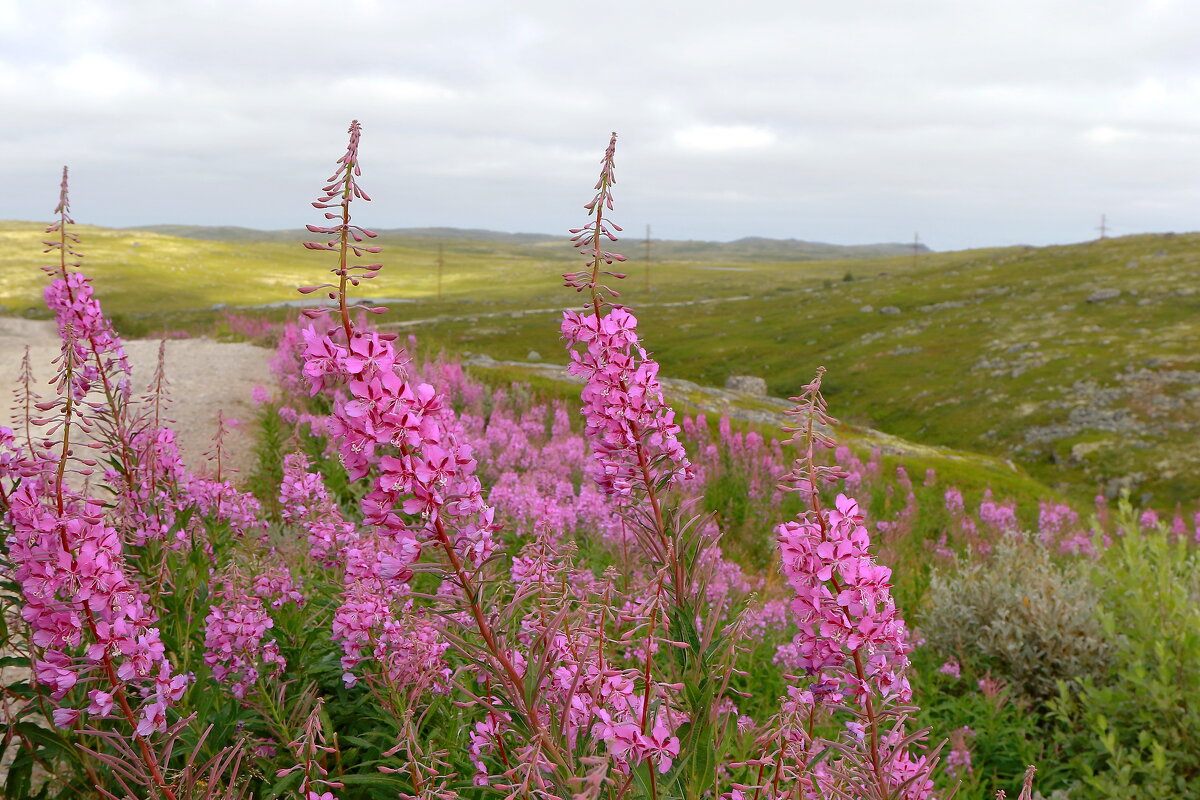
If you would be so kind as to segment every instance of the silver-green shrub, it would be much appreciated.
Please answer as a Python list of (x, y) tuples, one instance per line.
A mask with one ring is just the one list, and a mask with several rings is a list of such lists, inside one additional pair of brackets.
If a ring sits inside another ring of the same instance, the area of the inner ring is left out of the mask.
[(1008, 536), (985, 562), (962, 563), (932, 576), (920, 629), (930, 646), (943, 658), (956, 660), (979, 675), (987, 671), (1006, 682), (1014, 692), (1038, 701), (1057, 695), (1057, 682), (1103, 675), (1108, 666), (1111, 647), (1098, 620), (1099, 589), (1088, 578), (1088, 566), (1081, 562), (1057, 564), (1048, 550), (1027, 536)]

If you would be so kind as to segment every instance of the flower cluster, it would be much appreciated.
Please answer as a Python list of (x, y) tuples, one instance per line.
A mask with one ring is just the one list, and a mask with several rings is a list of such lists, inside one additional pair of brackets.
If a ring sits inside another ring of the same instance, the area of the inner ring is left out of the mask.
[[(791, 605), (799, 631), (778, 656), (786, 665), (809, 676), (809, 686), (790, 686), (781, 713), (760, 740), (776, 750), (776, 777), (767, 794), (772, 797), (780, 776), (805, 783), (804, 796), (895, 796), (911, 800), (928, 799), (934, 786), (930, 775), (934, 762), (913, 752), (913, 742), (922, 738), (906, 734), (904, 706), (912, 697), (906, 673), (910, 648), (907, 629), (890, 594), (891, 570), (877, 563), (870, 551), (870, 537), (857, 501), (839, 493), (831, 509), (822, 507), (819, 488), (847, 474), (838, 466), (819, 466), (815, 459), (816, 450), (837, 448), (821, 390), (822, 368), (794, 401), (797, 405), (789, 413), (797, 422), (789, 428), (802, 450), (782, 486), (808, 499), (809, 508), (776, 529), (783, 570), (795, 595)], [(838, 748), (844, 757), (810, 769), (810, 763), (828, 744), (813, 733), (813, 722), (820, 716), (831, 716), (840, 708), (852, 713)]]
[(975, 732), (969, 726), (963, 726), (952, 732), (950, 739), (951, 747), (946, 759), (946, 765), (947, 773), (953, 776), (968, 775), (972, 773), (972, 755), (969, 744), (969, 740), (975, 737)]
[[(32, 629), (32, 642), (41, 651), (33, 667), (37, 682), (51, 690), (51, 699), (61, 701), (79, 684), (97, 687), (88, 691), (91, 713), (106, 716), (114, 696), (119, 695), (123, 710), (141, 737), (166, 728), (166, 707), (179, 699), (187, 685), (187, 676), (174, 675), (145, 595), (126, 572), (122, 543), (116, 531), (102, 520), (103, 508), (94, 502), (73, 498), (65, 514), (48, 508), (38, 494), (37, 486), (32, 482), (20, 484), (9, 498), (8, 516), (13, 529), (6, 543), (24, 601), (22, 616)], [(62, 724), (75, 721), (80, 710), (61, 705), (54, 719)], [(128, 697), (145, 696), (136, 720)]]
[(674, 418), (674, 412), (664, 400), (658, 377), (659, 367), (638, 342), (636, 318), (626, 308), (612, 308), (607, 314), (564, 312), (562, 333), (572, 350), (568, 371), (586, 381), (582, 394), (586, 431), (593, 453), (592, 477), (604, 493), (628, 498), (635, 490), (643, 492), (691, 478), (691, 466), (678, 436), (680, 429)]
[(342, 549), (360, 538), (353, 524), (344, 519), (340, 511), (330, 497), (320, 473), (309, 471), (309, 462), (303, 454), (293, 453), (284, 457), (283, 476), (278, 496), (281, 518), (286, 522), (300, 527), (307, 535), (310, 554), (326, 567), (341, 563)]
[(59, 264), (42, 268), (55, 277), (44, 293), (47, 306), (54, 313), (61, 339), (73, 341), (80, 368), (73, 377), (72, 392), (77, 400), (84, 400), (94, 386), (102, 384), (110, 403), (128, 400), (130, 392), (130, 370), (125, 352), (109, 321), (104, 315), (89, 279), (81, 273), (68, 271), (68, 267), (79, 267), (81, 254), (75, 250), (80, 238), (69, 228), (74, 222), (70, 215), (68, 168), (63, 167), (59, 204), (54, 211), (60, 218), (45, 229), (47, 233), (58, 237), (44, 242), (47, 252), (58, 252)]
[(274, 626), (274, 622), (264, 609), (261, 598), (248, 592), (244, 581), (238, 576), (231, 576), (215, 594), (216, 603), (211, 605), (205, 621), (204, 662), (211, 668), (214, 681), (230, 685), (231, 694), (240, 699), (255, 686), (261, 675), (279, 675), (286, 665), (276, 642), (265, 638), (266, 632)]
[(912, 694), (904, 674), (908, 661), (907, 630), (890, 594), (891, 569), (877, 564), (869, 551), (870, 539), (856, 501), (839, 493), (833, 508), (783, 524), (777, 531), (784, 572), (797, 595), (792, 605), (801, 629), (792, 643), (796, 659), (789, 666), (827, 675), (836, 674), (850, 659), (861, 659), (864, 682), (848, 681), (859, 702), (869, 690), (907, 702)]
[(102, 311), (89, 279), (76, 271), (53, 281), (45, 290), (45, 301), (55, 316), (61, 335), (70, 328), (81, 367), (74, 379), (72, 389), (77, 400), (85, 399), (93, 388), (110, 381), (113, 374), (119, 376), (112, 386), (103, 386), (107, 391), (120, 394), (126, 400), (130, 393), (130, 368), (122, 345)]

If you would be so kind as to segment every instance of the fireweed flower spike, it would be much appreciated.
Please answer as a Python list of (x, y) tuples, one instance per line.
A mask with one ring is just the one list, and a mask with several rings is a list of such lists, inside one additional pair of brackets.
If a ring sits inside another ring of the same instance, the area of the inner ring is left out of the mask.
[[(352, 325), (346, 301), (347, 286), (358, 286), (360, 282), (375, 277), (381, 268), (381, 264), (349, 265), (349, 255), (360, 258), (365, 254), (375, 255), (381, 252), (381, 247), (363, 245), (364, 240), (376, 238), (376, 233), (351, 223), (350, 204), (355, 199), (370, 201), (370, 197), (359, 187), (357, 179), (362, 175), (358, 152), (362, 126), (355, 119), (348, 130), (350, 137), (346, 153), (338, 159), (335, 171), (329, 178), (321, 196), (312, 204), (314, 208), (323, 210), (325, 218), (333, 223), (325, 226), (307, 225), (309, 232), (332, 237), (324, 242), (304, 242), (304, 248), (331, 251), (339, 253), (339, 265), (330, 271), (338, 278), (338, 283), (300, 288), (301, 292), (306, 294), (322, 289), (336, 289), (328, 293), (328, 298), (337, 302), (341, 325), (348, 343), (353, 338)], [(322, 317), (328, 310), (322, 309), (305, 309), (305, 314), (312, 318)], [(383, 313), (384, 308), (370, 308), (371, 313)]]
[[(358, 151), (361, 129), (356, 120), (350, 127), (350, 143), (316, 208), (340, 208), (341, 214), (325, 214), (339, 224), (309, 229), (337, 237), (328, 241), (305, 243), (306, 248), (338, 252), (337, 285), (301, 288), (303, 294), (326, 288), (337, 307), (345, 343), (311, 326), (305, 329), (304, 372), (313, 394), (333, 389), (338, 396), (327, 425), (352, 480), (374, 474), (372, 488), (360, 502), (370, 539), (344, 554), (347, 584), (341, 608), (335, 613), (335, 636), (344, 644), (347, 683), (353, 683), (362, 648), (375, 641), (375, 658), (387, 666), (383, 677), (396, 679), (397, 687), (435, 685), (444, 673), (436, 630), (414, 621), (405, 600), (414, 564), (430, 549), (445, 556), (446, 595), (464, 604), (459, 619), (474, 626), (483, 644), (469, 655), (492, 668), (506, 689), (507, 701), (522, 718), (539, 755), (526, 760), (532, 770), (548, 758), (561, 764), (563, 756), (546, 732), (544, 716), (532, 710), (525, 679), (512, 650), (501, 639), (482, 603), (479, 569), (494, 555), (495, 512), (485, 502), (474, 458), (453, 413), (431, 385), (408, 380), (408, 353), (394, 346), (391, 337), (354, 330), (347, 302), (347, 287), (376, 274), (380, 266), (348, 267), (348, 257), (380, 249), (359, 247), (357, 243), (374, 235), (350, 224), (350, 202), (368, 197), (358, 187)], [(307, 312), (312, 319), (323, 316), (320, 310)]]
[(47, 253), (58, 253), (57, 263), (41, 267), (53, 280), (45, 290), (45, 301), (55, 316), (61, 338), (69, 325), (83, 355), (78, 380), (84, 395), (97, 385), (103, 393), (103, 403), (95, 405), (93, 409), (100, 436), (120, 458), (126, 476), (133, 470), (133, 457), (129, 448), (130, 422), (128, 408), (130, 397), (130, 369), (121, 341), (102, 311), (90, 281), (82, 273), (70, 270), (80, 268), (82, 255), (77, 249), (80, 239), (72, 229), (68, 188), (68, 169), (64, 166), (59, 201), (54, 212), (59, 218), (45, 229), (53, 238), (43, 241)]
[[(134, 782), (156, 797), (175, 799), (194, 774), (190, 765), (179, 772), (168, 765), (174, 744), (191, 719), (169, 722), (169, 709), (180, 702), (192, 677), (177, 672), (167, 656), (155, 603), (170, 578), (142, 548), (149, 539), (164, 539), (172, 513), (186, 508), (229, 523), (232, 530), (261, 524), (252, 518), (253, 506), (230, 487), (195, 478), (182, 467), (171, 430), (161, 427), (158, 408), (161, 374), (144, 410), (133, 412), (125, 352), (85, 276), (70, 269), (79, 266), (78, 236), (73, 233), (65, 170), (55, 222), (48, 229), (47, 252), (58, 252), (57, 264), (44, 269), (53, 279), (44, 296), (57, 321), (62, 346), (51, 400), (41, 401), (26, 387), (19, 398), (28, 454), (14, 453), (9, 437), (0, 435), (5, 452), (0, 457), (6, 479), (19, 478), (3, 495), (6, 556), (10, 576), (20, 592), (37, 708), (50, 722), (85, 733), (99, 749), (82, 748), (94, 761), (113, 769), (116, 783)], [(80, 491), (72, 475), (99, 479), (116, 497), (104, 503)], [(101, 471), (92, 451), (105, 451), (109, 466)], [(86, 759), (80, 768), (92, 778), (96, 767)]]
[[(613, 302), (620, 295), (604, 281), (624, 279), (625, 275), (605, 268), (625, 257), (606, 248), (622, 229), (606, 216), (614, 207), (616, 133), (611, 135), (591, 201), (586, 204), (589, 222), (571, 231), (573, 243), (587, 262), (585, 268), (562, 275), (566, 286), (589, 295), (582, 311), (564, 311), (561, 328), (571, 359), (568, 372), (584, 379), (581, 410), (592, 455), (589, 471), (599, 490), (615, 504), (624, 529), (631, 531), (643, 558), (661, 570), (658, 588), (668, 599), (650, 615), (650, 633), (658, 620), (671, 651), (653, 659), (654, 646), (647, 640), (641, 682), (645, 697), (661, 692), (669, 696), (668, 683), (689, 687), (682, 712), (674, 719), (652, 720), (644, 713), (635, 725), (604, 721), (598, 728), (613, 754), (634, 753), (639, 760), (653, 758), (657, 769), (650, 772), (651, 795), (656, 794), (655, 772), (669, 772), (674, 761), (689, 765), (672, 776), (678, 791), (697, 796), (714, 791), (716, 771), (702, 765), (719, 763), (723, 756), (718, 739), (720, 709), (731, 703), (726, 693), (743, 625), (718, 625), (719, 613), (710, 605), (708, 592), (724, 562), (715, 543), (719, 534), (709, 520), (685, 518), (684, 506), (691, 501), (672, 492), (688, 488), (695, 472), (679, 439), (680, 429), (658, 381), (659, 366), (643, 347), (637, 332), (637, 319), (629, 309)], [(685, 718), (691, 723), (685, 736), (676, 737), (674, 729)]]
[[(572, 240), (588, 262), (588, 268), (563, 275), (565, 285), (589, 293), (589, 312), (564, 311), (561, 329), (572, 361), (567, 371), (587, 381), (582, 395), (586, 432), (593, 451), (592, 477), (603, 492), (631, 505), (635, 494), (648, 500), (652, 517), (647, 523), (661, 540), (667, 537), (660, 496), (667, 488), (692, 477), (691, 465), (678, 438), (680, 430), (670, 406), (664, 400), (658, 378), (659, 367), (641, 345), (637, 333), (637, 318), (626, 308), (610, 304), (605, 298), (619, 295), (600, 280), (605, 276), (620, 280), (625, 274), (605, 270), (601, 267), (625, 258), (604, 248), (604, 240), (617, 241), (614, 232), (622, 230), (603, 215), (613, 208), (614, 158), (617, 135), (613, 133), (605, 153), (595, 197), (584, 207), (594, 215), (582, 228), (572, 229)], [(682, 593), (682, 573), (676, 573), (676, 593)]]
[(830, 417), (820, 387), (825, 368), (819, 368), (815, 379), (803, 389), (789, 415), (796, 421), (785, 428), (801, 451), (780, 488), (801, 493), (809, 508), (776, 529), (784, 572), (795, 593), (792, 608), (799, 631), (787, 649), (785, 664), (810, 676), (809, 686), (792, 685), (783, 710), (763, 744), (776, 747), (776, 783), (806, 774), (806, 763), (829, 745), (813, 735), (813, 722), (846, 707), (853, 715), (837, 748), (843, 757), (812, 771), (805, 780), (831, 796), (929, 798), (936, 755), (914, 756), (908, 748), (924, 734), (908, 735), (904, 729), (912, 693), (905, 675), (910, 649), (907, 629), (890, 594), (891, 570), (874, 562), (863, 514), (855, 500), (839, 493), (832, 509), (822, 507), (820, 489), (837, 483), (846, 473), (838, 467), (817, 464), (815, 451), (836, 449)]

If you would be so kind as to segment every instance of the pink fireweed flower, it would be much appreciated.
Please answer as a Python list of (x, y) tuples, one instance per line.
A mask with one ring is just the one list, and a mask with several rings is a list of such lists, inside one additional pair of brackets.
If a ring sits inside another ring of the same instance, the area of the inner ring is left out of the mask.
[[(165, 716), (149, 706), (164, 707), (178, 698), (164, 694), (160, 680), (172, 681), (171, 669), (145, 594), (126, 572), (122, 542), (117, 532), (103, 521), (101, 505), (66, 493), (65, 512), (52, 511), (39, 496), (37, 482), (23, 482), (9, 496), (8, 520), (12, 528), (7, 540), (13, 578), (21, 588), (24, 604), (21, 615), (31, 628), (33, 641), (42, 651), (32, 662), (34, 680), (50, 689), (51, 700), (60, 700), (86, 675), (99, 665), (115, 682), (100, 689), (104, 697), (132, 691), (146, 698), (149, 722), (138, 723), (139, 736), (165, 729)], [(60, 719), (75, 718), (60, 714)]]
[(997, 531), (1007, 533), (1013, 533), (1018, 530), (1015, 503), (997, 503), (993, 498), (991, 489), (986, 489), (979, 510), (979, 520)]
[(884, 695), (897, 692), (902, 702), (910, 697), (907, 680), (901, 676), (907, 665), (907, 631), (890, 596), (890, 569), (875, 563), (868, 550), (870, 541), (856, 501), (839, 494), (833, 509), (820, 511), (822, 518), (802, 517), (777, 529), (784, 572), (797, 594), (792, 607), (801, 630), (794, 641), (800, 655), (799, 665), (813, 672), (843, 664), (847, 653), (865, 649), (870, 670)]
[(950, 659), (943, 664), (938, 670), (939, 673), (947, 675), (956, 679), (961, 678), (961, 668), (958, 662), (954, 659)]
[[(333, 621), (334, 638), (342, 644), (344, 680), (351, 685), (363, 660), (375, 659), (384, 669), (371, 675), (413, 692), (441, 687), (449, 673), (441, 657), (447, 646), (435, 621), (418, 613), (407, 596), (414, 565), (426, 547), (445, 548), (456, 580), (477, 569), (494, 554), (495, 514), (485, 501), (472, 450), (453, 411), (432, 386), (411, 378), (407, 351), (395, 345), (395, 337), (377, 333), (351, 321), (346, 288), (375, 275), (380, 265), (344, 268), (347, 257), (380, 250), (356, 244), (375, 234), (349, 224), (349, 206), (353, 199), (369, 199), (357, 185), (360, 128), (356, 122), (351, 125), (349, 146), (315, 207), (341, 209), (325, 216), (339, 224), (308, 229), (331, 237), (324, 243), (304, 243), (309, 249), (341, 251), (337, 285), (301, 288), (303, 294), (323, 288), (336, 303), (341, 325), (329, 331), (312, 325), (302, 331), (303, 351), (298, 355), (310, 392), (332, 399), (333, 413), (321, 420), (305, 420), (326, 434), (352, 481), (370, 477), (372, 485), (360, 502), (365, 530), (357, 531), (336, 513), (324, 491), (304, 497), (320, 480), (305, 473), (302, 462), (287, 464), (281, 494), (301, 500), (290, 513), (307, 528), (315, 557), (344, 568), (344, 591)], [(287, 346), (297, 350), (300, 344), (285, 330)], [(305, 312), (320, 319), (324, 310)], [(280, 356), (281, 363), (297, 359)]]
[(58, 220), (46, 228), (46, 233), (57, 237), (44, 242), (47, 253), (58, 252), (59, 262), (42, 268), (55, 279), (43, 292), (47, 306), (54, 313), (60, 338), (67, 339), (67, 330), (78, 345), (81, 358), (81, 369), (75, 383), (76, 398), (82, 400), (93, 386), (102, 386), (107, 397), (108, 411), (116, 415), (112, 421), (119, 431), (125, 432), (124, 405), (130, 397), (130, 368), (121, 342), (108, 319), (104, 316), (89, 279), (79, 272), (69, 271), (69, 267), (80, 268), (82, 256), (76, 249), (80, 240), (70, 227), (75, 224), (70, 215), (68, 187), (68, 168), (63, 166), (59, 203), (55, 209)]
[(972, 773), (972, 756), (968, 741), (975, 736), (975, 732), (968, 726), (964, 726), (955, 730), (950, 737), (951, 747), (946, 759), (947, 773), (952, 776), (958, 776)]
[(251, 593), (248, 582), (235, 567), (214, 594), (215, 603), (211, 605), (205, 623), (205, 645), (204, 661), (211, 668), (214, 681), (230, 685), (231, 694), (240, 699), (255, 685), (262, 674), (273, 676), (280, 674), (286, 665), (275, 641), (266, 637), (266, 632), (274, 626), (273, 621), (267, 613), (257, 592)]
[(638, 749), (643, 759), (647, 758), (656, 765), (658, 772), (665, 774), (670, 770), (674, 759), (680, 755), (680, 740), (669, 731), (662, 723), (658, 722), (649, 734), (640, 735), (638, 741)]
[(678, 438), (681, 429), (675, 422), (674, 411), (665, 402), (658, 379), (658, 366), (637, 342), (635, 317), (625, 309), (616, 307), (600, 320), (595, 335), (588, 339), (573, 338), (572, 328), (587, 329), (587, 324), (577, 325), (577, 321), (591, 322), (595, 315), (564, 312), (563, 332), (569, 346), (586, 345), (586, 350), (572, 349), (568, 372), (584, 378), (586, 383), (582, 394), (585, 431), (593, 449), (592, 477), (605, 494), (627, 497), (635, 490), (644, 491), (664, 481), (668, 484), (692, 477), (691, 465)]
[(963, 496), (959, 490), (955, 487), (950, 487), (945, 492), (944, 497), (945, 507), (953, 514), (960, 515), (965, 512)]
[(359, 535), (354, 525), (344, 519), (336, 504), (329, 495), (320, 472), (308, 472), (309, 462), (303, 454), (293, 453), (284, 457), (284, 474), (278, 497), (282, 520), (297, 525), (307, 532), (311, 556), (326, 566), (342, 563), (343, 549), (359, 540)]
[(587, 268), (563, 275), (566, 286), (590, 293), (590, 303), (584, 312), (565, 311), (560, 327), (572, 360), (567, 372), (585, 379), (582, 397), (587, 436), (593, 449), (592, 477), (605, 494), (625, 498), (636, 492), (654, 492), (660, 484), (669, 485), (692, 477), (691, 465), (677, 435), (681, 432), (672, 409), (665, 402), (658, 379), (659, 366), (639, 343), (636, 317), (626, 308), (610, 305), (603, 296), (616, 297), (620, 294), (601, 282), (603, 275), (619, 280), (625, 275), (602, 269), (602, 265), (624, 260), (624, 256), (602, 249), (602, 240), (615, 241), (620, 227), (605, 219), (604, 212), (613, 208), (612, 192), (616, 136), (614, 132), (604, 156), (594, 199), (584, 207), (595, 217), (582, 227), (572, 230), (574, 244), (589, 263)]
[(71, 728), (79, 719), (81, 715), (80, 711), (76, 709), (62, 707), (53, 709), (52, 718), (55, 726), (64, 729)]
[[(781, 711), (760, 740), (779, 777), (813, 782), (822, 796), (896, 796), (916, 800), (932, 796), (931, 763), (923, 756), (914, 756), (904, 732), (903, 710), (894, 710), (910, 701), (912, 694), (906, 674), (912, 645), (890, 592), (891, 571), (874, 561), (862, 510), (853, 498), (839, 493), (831, 509), (822, 505), (820, 487), (840, 480), (847, 472), (837, 465), (816, 465), (816, 451), (837, 449), (830, 432), (836, 421), (829, 417), (820, 391), (823, 367), (797, 398), (789, 415), (797, 420), (787, 427), (802, 450), (780, 488), (795, 491), (808, 500), (809, 508), (776, 529), (784, 574), (793, 590), (792, 612), (799, 631), (788, 646), (780, 648), (776, 659), (811, 678), (807, 686), (790, 686)], [(817, 716), (831, 716), (844, 704), (853, 713), (838, 744), (842, 757), (811, 768), (812, 760), (828, 747), (810, 732)]]
[(99, 690), (93, 690), (88, 693), (88, 697), (90, 702), (87, 711), (88, 714), (102, 718), (109, 716), (112, 712), (114, 699), (113, 694)]

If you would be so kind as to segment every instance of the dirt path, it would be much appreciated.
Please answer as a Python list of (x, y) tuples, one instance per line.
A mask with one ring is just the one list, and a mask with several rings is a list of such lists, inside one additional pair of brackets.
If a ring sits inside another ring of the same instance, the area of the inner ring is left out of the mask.
[[(256, 413), (251, 398), (251, 389), (257, 385), (269, 386), (273, 383), (269, 370), (270, 351), (244, 343), (226, 343), (203, 339), (168, 340), (166, 351), (166, 375), (172, 400), (169, 416), (173, 421), (185, 461), (193, 471), (202, 471), (206, 467), (204, 453), (210, 448), (219, 410), (227, 417), (250, 422)], [(38, 391), (46, 399), (53, 393), (49, 383), (55, 373), (51, 361), (59, 355), (60, 346), (53, 322), (0, 317), (0, 387), (11, 390), (16, 385), (25, 345), (29, 346)], [(158, 340), (131, 340), (124, 344), (133, 372), (134, 395), (142, 393), (154, 373), (159, 345)], [(226, 438), (226, 451), (231, 454), (234, 467), (244, 471), (252, 462), (251, 425), (236, 428)], [(0, 424), (9, 424), (10, 419), (8, 395), (0, 395)]]

